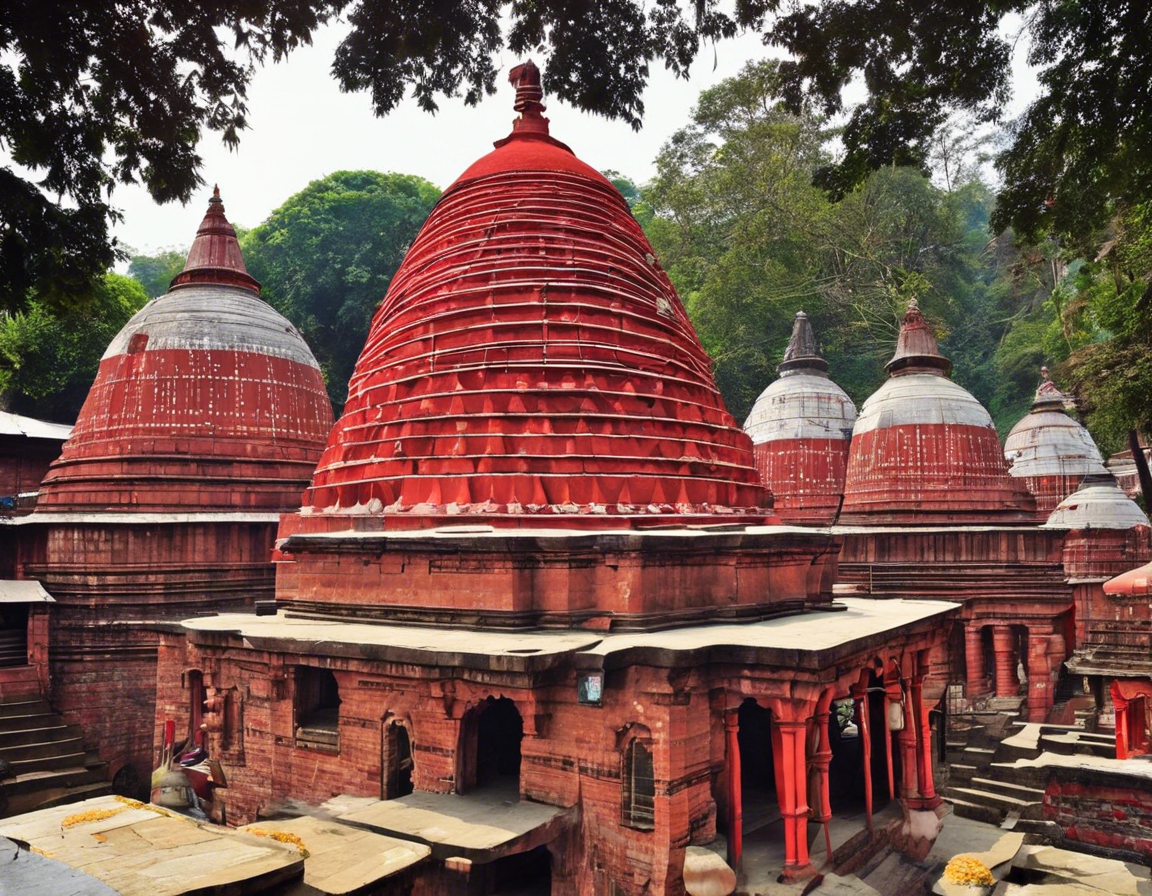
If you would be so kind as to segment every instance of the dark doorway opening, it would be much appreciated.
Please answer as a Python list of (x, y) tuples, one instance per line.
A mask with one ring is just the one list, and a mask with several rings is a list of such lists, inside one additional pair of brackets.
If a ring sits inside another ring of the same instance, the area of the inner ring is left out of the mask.
[(750, 699), (746, 699), (738, 711), (738, 741), (740, 749), (743, 826), (745, 835), (772, 823), (780, 817), (775, 784), (775, 770), (772, 747), (771, 727), (772, 723), (771, 712)]
[(403, 723), (396, 721), (385, 723), (382, 762), (383, 776), (382, 799), (393, 799), (409, 795), (413, 792), (413, 774), (414, 766), (411, 741), (407, 728)]
[(28, 665), (27, 631), (28, 625), (28, 608), (26, 604), (0, 604), (0, 667)]
[(863, 772), (863, 744), (858, 723), (855, 718), (854, 701), (850, 699), (832, 701), (829, 718), (829, 741), (832, 753), (829, 769), (829, 801), (833, 814), (854, 814), (865, 807), (865, 782)]
[(468, 713), (464, 721), (462, 736), (461, 777), (461, 792), (484, 789), (505, 791), (518, 797), (523, 731), (522, 719), (513, 701), (505, 697), (498, 698), (488, 697)]
[(546, 846), (542, 845), (526, 852), (499, 859), (491, 865), (491, 892), (503, 896), (551, 896), (551, 854)]

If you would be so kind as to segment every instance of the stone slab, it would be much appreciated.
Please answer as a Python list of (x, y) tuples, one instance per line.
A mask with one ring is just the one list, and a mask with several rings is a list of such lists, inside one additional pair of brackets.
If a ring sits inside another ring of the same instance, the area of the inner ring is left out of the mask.
[(302, 816), (292, 819), (258, 822), (238, 828), (242, 832), (282, 832), (299, 837), (308, 853), (304, 862), (304, 883), (322, 893), (340, 896), (366, 888), (421, 863), (431, 855), (431, 849), (424, 845), (377, 834), (364, 829), (321, 818)]
[(530, 801), (503, 799), (499, 793), (445, 794), (418, 792), (395, 800), (381, 800), (339, 816), (338, 820), (370, 829), (383, 834), (428, 845), (436, 858), (462, 857), (477, 862), (487, 862), (503, 856), (525, 851), (554, 839), (568, 822), (573, 811)]
[(1026, 846), (1021, 849), (1015, 861), (1015, 865), (1033, 872), (1038, 872), (1112, 896), (1147, 896), (1152, 890), (1148, 869), (1138, 865), (1048, 846)]
[[(261, 893), (302, 876), (305, 864), (299, 851), (291, 846), (199, 822), (153, 806), (125, 803), (109, 795), (67, 805), (44, 809), (0, 821), (0, 836), (27, 845), (57, 864), (89, 875), (123, 896), (179, 896), (186, 893)], [(65, 825), (72, 817), (89, 815), (89, 819)], [(91, 814), (115, 813), (101, 819)]]

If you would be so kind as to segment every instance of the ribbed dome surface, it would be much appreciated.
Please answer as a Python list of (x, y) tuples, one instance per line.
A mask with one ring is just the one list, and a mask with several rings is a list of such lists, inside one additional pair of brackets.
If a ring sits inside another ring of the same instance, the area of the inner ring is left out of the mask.
[[(146, 304), (110, 343), (68, 443), (44, 481), (38, 501), (39, 511), (110, 509), (131, 510), (289, 509), (296, 505), (332, 424), (331, 407), (318, 365), (298, 330), (260, 298), (256, 287), (238, 286), (248, 274), (241, 268), (186, 269), (169, 293)], [(216, 197), (206, 219), (217, 229), (206, 237), (204, 224), (197, 240), (203, 253), (218, 260), (239, 259), (239, 248)], [(231, 247), (206, 243), (228, 241)]]
[(843, 492), (849, 445), (857, 408), (846, 393), (828, 377), (824, 360), (818, 355), (812, 326), (802, 311), (796, 315), (793, 333), (780, 368), (780, 376), (759, 395), (744, 425), (752, 440), (756, 461), (763, 480), (775, 497), (774, 509), (783, 522), (829, 524), (835, 519)]
[(1038, 513), (1047, 515), (1066, 497), (1076, 490), (1086, 475), (1106, 473), (1102, 456), (1087, 430), (1064, 410), (1065, 397), (1047, 377), (1045, 368), (1045, 378), (1038, 389), (1031, 410), (1013, 427), (1005, 441), (1004, 450), (1011, 475), (1023, 479), (1036, 499)]
[(922, 522), (950, 523), (1021, 522), (1033, 515), (1035, 503), (1022, 484), (1010, 476), (991, 417), (973, 396), (946, 376), (951, 363), (939, 353), (935, 339), (914, 302), (905, 316), (895, 356), (889, 364), (890, 377), (864, 404), (854, 427), (840, 522), (871, 524)]
[(623, 199), (610, 183), (546, 134), (546, 121), (529, 106), (510, 137), (468, 170), (441, 198), (411, 247), (376, 315), (349, 386), (349, 398), (314, 477), (301, 524), (310, 511), (360, 515), (360, 525), (432, 525), (449, 515), (480, 516), (486, 522), (539, 526), (541, 515), (552, 515), (548, 525), (620, 525), (630, 518), (764, 518), (769, 500), (754, 467), (750, 441), (727, 412), (714, 383), (708, 359), (673, 288)]

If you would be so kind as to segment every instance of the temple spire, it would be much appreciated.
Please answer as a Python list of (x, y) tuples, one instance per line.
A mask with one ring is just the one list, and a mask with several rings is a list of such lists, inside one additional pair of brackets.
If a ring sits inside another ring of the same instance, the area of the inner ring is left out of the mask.
[(784, 353), (782, 362), (777, 369), (782, 376), (801, 371), (825, 373), (828, 368), (826, 361), (820, 356), (812, 327), (808, 317), (803, 311), (798, 311), (795, 317), (792, 334)]
[(940, 353), (937, 341), (930, 326), (921, 312), (917, 301), (914, 296), (909, 302), (904, 316), (893, 357), (886, 366), (890, 376), (901, 372), (916, 373), (934, 373), (947, 376), (952, 368), (951, 362)]
[(549, 134), (548, 119), (542, 115), (546, 108), (542, 101), (543, 97), (540, 71), (532, 60), (528, 60), (510, 70), (509, 81), (516, 89), (514, 104), (514, 110), (521, 114), (513, 123), (513, 132), (518, 134), (526, 132), (545, 135)]
[(214, 186), (205, 216), (198, 229), (183, 269), (171, 282), (170, 289), (192, 284), (202, 284), (207, 283), (242, 287), (259, 291), (260, 285), (247, 271), (234, 229), (227, 219), (218, 186)]
[(1065, 395), (1052, 381), (1047, 366), (1041, 366), (1041, 373), (1042, 378), (1035, 394), (1032, 409), (1053, 409), (1064, 410), (1067, 399)]

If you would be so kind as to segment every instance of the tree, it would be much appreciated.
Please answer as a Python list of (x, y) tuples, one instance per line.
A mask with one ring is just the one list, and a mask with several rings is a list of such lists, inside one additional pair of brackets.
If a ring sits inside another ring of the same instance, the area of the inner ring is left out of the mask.
[(127, 274), (140, 283), (149, 297), (154, 298), (166, 293), (172, 280), (183, 270), (188, 251), (171, 248), (161, 250), (153, 256), (131, 254)]
[(680, 293), (704, 344), (715, 360), (717, 380), (732, 411), (741, 416), (774, 376), (797, 309), (812, 317), (837, 380), (859, 402), (880, 383), (907, 301), (915, 295), (943, 335), (960, 379), (986, 401), (994, 385), (990, 360), (1003, 326), (985, 277), (986, 230), (991, 197), (979, 181), (955, 186), (951, 193), (938, 189), (916, 168), (878, 170), (834, 204), (812, 183), (813, 175), (830, 161), (828, 122), (817, 114), (792, 115), (777, 99), (780, 65), (773, 62), (748, 65), (741, 75), (703, 93), (689, 125), (673, 136), (659, 156), (657, 178), (642, 191), (657, 215), (646, 229)]
[(100, 360), (108, 345), (133, 314), (147, 303), (148, 297), (137, 280), (108, 272), (97, 284), (83, 309), (61, 312), (34, 296), (20, 312), (0, 312), (0, 404), (18, 413), (70, 423), (74, 421), (95, 378)]
[(438, 188), (416, 176), (368, 171), (338, 172), (314, 182), (284, 202), (264, 223), (245, 234), (241, 243), (249, 270), (262, 284), (264, 297), (300, 329), (321, 364), (334, 405), (339, 409), (345, 400), (348, 381), (368, 333), (371, 318), (410, 244), (439, 196)]

